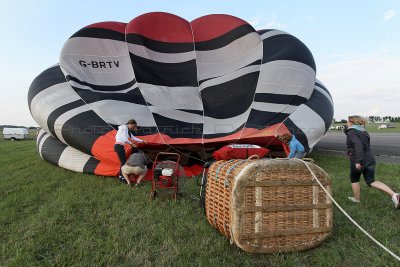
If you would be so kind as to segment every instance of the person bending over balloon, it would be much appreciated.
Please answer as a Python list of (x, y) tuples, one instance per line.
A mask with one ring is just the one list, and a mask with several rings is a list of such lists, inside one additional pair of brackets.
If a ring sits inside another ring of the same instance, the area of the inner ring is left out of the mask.
[(140, 143), (147, 143), (146, 141), (138, 138), (131, 133), (137, 131), (137, 124), (135, 120), (134, 119), (130, 119), (126, 124), (127, 125), (120, 125), (117, 132), (116, 137), (116, 141), (114, 146), (114, 150), (117, 154), (120, 162), (120, 166), (119, 179), (123, 182), (127, 183), (122, 174), (121, 168), (125, 165), (126, 161), (126, 157), (124, 145), (129, 143), (132, 147), (136, 147), (136, 145), (129, 140), (131, 139)]
[(285, 133), (285, 134), (277, 136), (278, 139), (287, 144), (288, 144), (290, 151), (288, 158), (295, 158), (302, 159), (304, 155), (305, 151), (304, 147), (296, 138), (294, 134), (289, 133)]
[(147, 172), (147, 168), (146, 166), (148, 162), (148, 160), (142, 151), (138, 151), (138, 152), (132, 154), (121, 169), (122, 171), (122, 175), (129, 186), (131, 183), (129, 177), (129, 175), (133, 174), (134, 175), (139, 175), (139, 176), (134, 186), (137, 187), (140, 185), (142, 180), (145, 176)]
[(400, 195), (395, 192), (385, 184), (374, 179), (375, 173), (376, 162), (370, 148), (370, 135), (365, 131), (366, 119), (357, 115), (348, 117), (347, 129), (344, 131), (347, 136), (346, 142), (350, 164), (350, 175), (351, 185), (354, 196), (348, 198), (350, 200), (357, 203), (360, 202), (360, 185), (359, 183), (361, 174), (362, 174), (367, 185), (380, 190), (390, 195), (394, 204), (397, 209), (400, 209)]

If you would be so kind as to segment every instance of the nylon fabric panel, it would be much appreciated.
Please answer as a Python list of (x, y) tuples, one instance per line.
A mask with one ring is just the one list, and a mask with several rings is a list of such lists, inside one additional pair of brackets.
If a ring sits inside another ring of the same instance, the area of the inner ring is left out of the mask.
[[(245, 125), (247, 118), (248, 111), (251, 105), (257, 85), (259, 74), (260, 64), (249, 66), (249, 65), (262, 59), (262, 43), (258, 34), (249, 24), (242, 20), (231, 16), (221, 15), (212, 15), (199, 18), (192, 22), (193, 34), (195, 38), (196, 59), (198, 63), (198, 74), (199, 80), (209, 79), (200, 85), (201, 94), (204, 112), (204, 137), (211, 135), (222, 133), (230, 133), (237, 132), (239, 127)], [(215, 119), (226, 119), (226, 121), (217, 124)], [(211, 32), (204, 31), (205, 28), (213, 28)], [(237, 118), (234, 122), (228, 120), (231, 118)], [(221, 28), (215, 28), (216, 25), (221, 25)]]
[(307, 138), (309, 148), (312, 149), (315, 145), (325, 133), (325, 123), (323, 119), (314, 111), (306, 105), (303, 104), (297, 108), (295, 112), (292, 113), (289, 117), (296, 126), (303, 131)]
[(29, 88), (28, 93), (28, 105), (30, 109), (31, 107), (31, 102), (34, 97), (43, 90), (44, 90), (54, 85), (60, 84), (61, 83), (66, 82), (66, 81), (62, 72), (57, 63), (56, 65), (49, 68), (44, 71), (35, 78), (32, 82)]
[(67, 145), (64, 144), (60, 142), (51, 136), (50, 135), (43, 141), (42, 139), (42, 143), (40, 149), (41, 154), (43, 159), (53, 164), (58, 165), (59, 160), (63, 151), (66, 149)]
[(305, 104), (321, 117), (324, 122), (325, 128), (324, 126), (325, 131), (324, 133), (328, 130), (331, 125), (334, 112), (332, 103), (330, 99), (324, 94), (315, 89), (310, 99)]
[[(128, 46), (131, 57), (132, 66), (135, 72), (137, 81), (144, 97), (151, 110), (159, 132), (175, 138), (182, 137), (188, 137), (195, 138), (201, 136), (197, 132), (202, 130), (202, 118), (195, 114), (178, 110), (191, 108), (202, 111), (201, 99), (198, 90), (194, 89), (198, 87), (197, 71), (192, 31), (189, 22), (172, 14), (156, 12), (140, 16), (129, 23), (126, 30)], [(188, 104), (179, 99), (191, 99)], [(150, 19), (152, 30), (147, 26)], [(200, 121), (196, 118), (200, 117)]]
[(112, 130), (113, 130), (109, 125), (104, 123), (104, 121), (90, 110), (88, 111), (84, 111), (72, 117), (63, 123), (61, 128), (62, 136), (65, 142), (69, 145), (82, 152), (90, 155), (94, 142), (100, 137)]

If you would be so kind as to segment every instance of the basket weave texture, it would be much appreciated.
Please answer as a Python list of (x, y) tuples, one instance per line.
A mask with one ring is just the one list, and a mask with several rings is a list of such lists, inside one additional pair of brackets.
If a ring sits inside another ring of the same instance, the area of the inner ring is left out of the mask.
[[(314, 247), (322, 243), (332, 233), (333, 223), (333, 209), (331, 200), (313, 178), (309, 171), (302, 161), (298, 160), (276, 159), (264, 159), (260, 160), (241, 160), (217, 161), (210, 167), (208, 174), (205, 205), (206, 209), (206, 215), (208, 222), (243, 250), (253, 253), (268, 253), (300, 251)], [(311, 169), (331, 195), (332, 186), (330, 177), (324, 170), (312, 163), (306, 163)]]

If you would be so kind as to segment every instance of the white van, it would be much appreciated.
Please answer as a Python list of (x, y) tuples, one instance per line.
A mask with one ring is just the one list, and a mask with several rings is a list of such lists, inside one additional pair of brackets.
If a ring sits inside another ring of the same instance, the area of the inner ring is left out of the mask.
[(28, 139), (29, 137), (28, 130), (25, 128), (3, 128), (3, 136), (4, 140), (10, 140), (12, 141), (17, 140), (21, 140)]

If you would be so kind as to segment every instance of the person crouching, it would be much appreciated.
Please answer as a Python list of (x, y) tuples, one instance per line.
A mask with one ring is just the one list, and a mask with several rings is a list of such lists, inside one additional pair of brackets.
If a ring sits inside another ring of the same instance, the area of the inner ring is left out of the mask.
[(276, 136), (278, 139), (287, 144), (288, 144), (290, 151), (288, 158), (294, 158), (301, 159), (304, 157), (305, 151), (304, 147), (296, 138), (294, 134), (289, 133), (285, 133), (285, 134)]
[(142, 151), (138, 151), (138, 152), (132, 154), (126, 162), (122, 167), (121, 170), (122, 170), (122, 174), (128, 185), (131, 185), (131, 182), (129, 178), (129, 175), (133, 174), (134, 175), (139, 175), (137, 181), (134, 186), (136, 187), (140, 185), (142, 180), (146, 175), (147, 171), (147, 167), (146, 166), (148, 162), (148, 160)]

